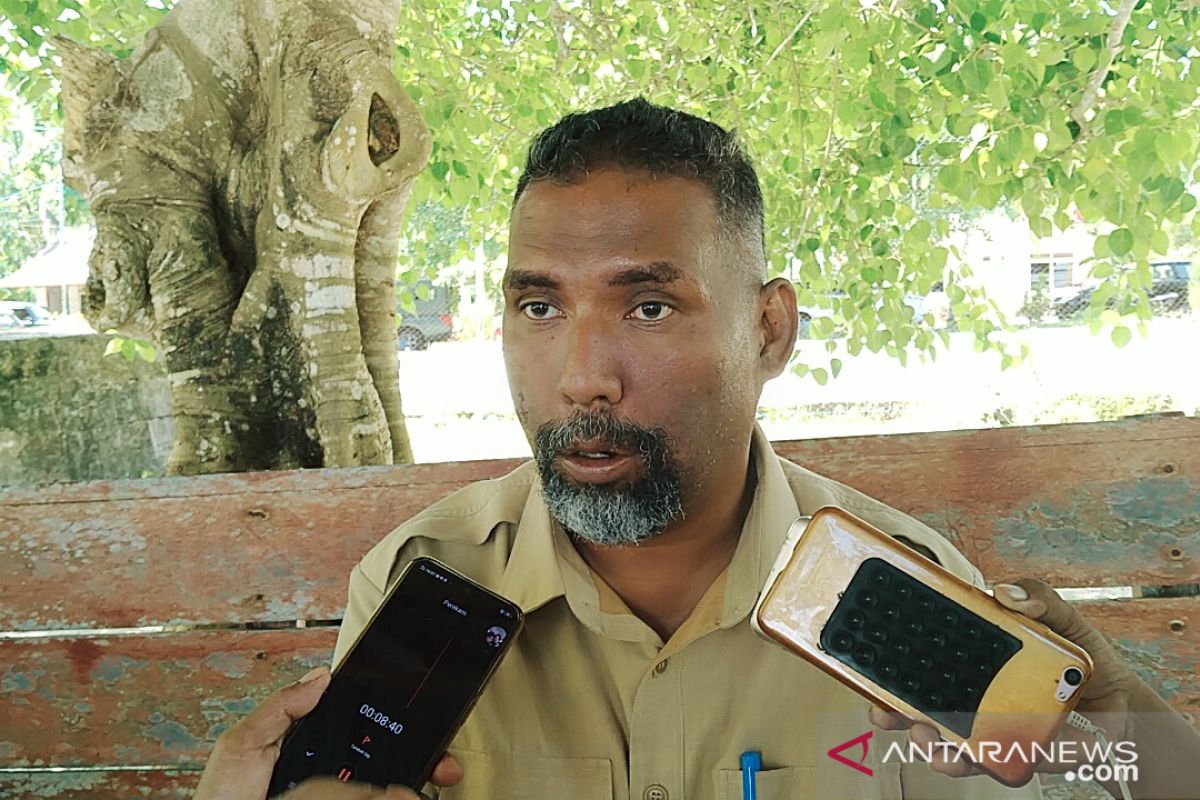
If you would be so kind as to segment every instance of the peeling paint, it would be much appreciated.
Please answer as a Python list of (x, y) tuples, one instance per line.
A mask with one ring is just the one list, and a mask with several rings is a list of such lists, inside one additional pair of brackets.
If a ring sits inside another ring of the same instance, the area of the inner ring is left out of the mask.
[(96, 680), (110, 685), (122, 679), (129, 678), (128, 674), (133, 670), (145, 669), (149, 663), (145, 660), (135, 660), (123, 655), (111, 655), (103, 658), (97, 666), (91, 672), (91, 676)]
[(1200, 494), (1195, 488), (1176, 479), (1164, 478), (1145, 478), (1134, 483), (1117, 486), (1105, 494), (1109, 509), (1113, 516), (1133, 525), (1151, 525), (1168, 528), (1176, 528), (1185, 523), (1194, 529), (1200, 529)]
[(244, 678), (248, 675), (253, 664), (252, 659), (244, 653), (213, 653), (202, 660), (203, 667), (214, 670), (229, 678), (236, 679)]
[(308, 590), (302, 589), (292, 593), (289, 601), (279, 598), (272, 598), (267, 606), (266, 611), (270, 619), (305, 619), (309, 616), (307, 612), (314, 604), (314, 597)]
[(17, 778), (11, 783), (6, 782), (6, 786), (18, 797), (36, 797), (53, 798), (68, 791), (86, 791), (102, 788), (107, 779), (104, 772), (78, 771), (55, 773), (52, 778), (38, 774), (17, 774)]
[(1177, 674), (1189, 674), (1193, 677), (1190, 684), (1194, 685), (1197, 681), (1191, 670), (1194, 665), (1176, 663), (1177, 659), (1155, 642), (1133, 642), (1119, 638), (1111, 641), (1124, 661), (1146, 682), (1168, 701), (1190, 687), (1177, 677), (1163, 677), (1168, 670)]
[(207, 748), (208, 743), (200, 740), (193, 736), (183, 725), (173, 721), (164, 721), (153, 725), (146, 730), (146, 736), (157, 741), (166, 751), (175, 750), (192, 751)]
[(998, 557), (1007, 560), (1045, 559), (1061, 563), (1116, 564), (1128, 563), (1133, 556), (1146, 557), (1161, 550), (1200, 539), (1200, 494), (1177, 480), (1143, 479), (1112, 485), (1084, 485), (1072, 491), (1064, 502), (1035, 501), (996, 521), (990, 543)]
[(17, 672), (14, 667), (9, 666), (0, 680), (0, 691), (7, 694), (17, 692), (28, 693), (33, 691), (33, 679), (41, 677), (46, 673), (41, 669), (29, 670), (28, 674)]

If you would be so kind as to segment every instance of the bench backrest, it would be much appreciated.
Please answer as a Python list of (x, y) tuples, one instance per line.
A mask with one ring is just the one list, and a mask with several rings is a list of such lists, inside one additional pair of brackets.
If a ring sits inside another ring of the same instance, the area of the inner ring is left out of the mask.
[[(0, 796), (13, 798), (188, 797), (214, 739), (269, 692), (330, 658), (350, 572), (361, 555), (395, 526), (455, 488), (509, 471), (518, 461), (479, 462), (68, 484), (0, 490)], [(1200, 418), (1166, 417), (1091, 424), (777, 442), (779, 453), (915, 515), (946, 535), (993, 581), (1033, 575), (1060, 587), (1175, 587), (1135, 592), (1132, 599), (1087, 603), (1086, 612), (1144, 676), (1182, 712), (1200, 712), (1200, 602), (1188, 588), (1200, 582)]]

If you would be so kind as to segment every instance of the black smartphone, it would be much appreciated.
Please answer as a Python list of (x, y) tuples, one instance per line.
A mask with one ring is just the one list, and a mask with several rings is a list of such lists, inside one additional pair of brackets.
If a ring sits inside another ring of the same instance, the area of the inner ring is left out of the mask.
[(524, 624), (521, 608), (432, 559), (420, 557), (409, 564), (333, 674), (329, 686), (313, 711), (295, 724), (284, 739), (267, 796), (279, 795), (310, 777), (321, 776), (382, 786), (398, 784), (420, 790)]

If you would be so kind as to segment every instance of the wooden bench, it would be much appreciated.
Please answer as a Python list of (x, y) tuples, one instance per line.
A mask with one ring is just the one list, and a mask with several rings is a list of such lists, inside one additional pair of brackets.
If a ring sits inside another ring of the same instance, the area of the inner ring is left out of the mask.
[[(482, 462), (70, 484), (0, 490), (0, 796), (10, 798), (188, 797), (214, 739), (269, 692), (330, 658), (351, 567), (383, 535), (419, 510), (468, 482), (502, 474), (516, 461)], [(1182, 712), (1200, 715), (1200, 603), (1193, 591), (1200, 580), (1200, 418), (1166, 417), (1093, 424), (779, 442), (778, 452), (912, 513), (949, 537), (993, 581), (1033, 575), (1060, 587), (1136, 587), (1130, 599), (1086, 603), (1086, 612), (1137, 669)], [(1067, 797), (1065, 786), (1047, 793)]]

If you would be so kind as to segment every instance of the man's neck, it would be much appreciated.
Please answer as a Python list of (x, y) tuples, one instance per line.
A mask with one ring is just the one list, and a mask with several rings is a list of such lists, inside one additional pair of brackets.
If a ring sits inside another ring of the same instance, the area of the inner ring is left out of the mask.
[(752, 470), (746, 469), (744, 481), (723, 496), (713, 496), (655, 538), (636, 546), (602, 547), (572, 536), (575, 547), (587, 564), (604, 580), (635, 614), (656, 632), (664, 642), (685, 622), (709, 587), (730, 563), (740, 538), (742, 528), (752, 502), (756, 483)]

